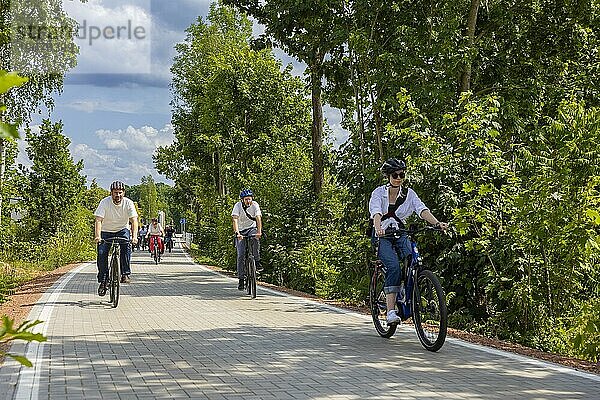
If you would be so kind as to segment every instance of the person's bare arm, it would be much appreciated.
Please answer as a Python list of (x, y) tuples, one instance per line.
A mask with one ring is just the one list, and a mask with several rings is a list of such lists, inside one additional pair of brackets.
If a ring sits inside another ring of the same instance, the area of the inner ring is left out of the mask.
[(238, 224), (239, 216), (232, 216), (233, 224), (233, 230), (235, 235), (236, 233), (237, 238), (241, 240), (243, 239), (243, 237), (239, 231), (239, 226)]
[(448, 224), (445, 222), (440, 222), (428, 209), (424, 209), (420, 216), (432, 225), (440, 227), (444, 231), (448, 228)]
[(257, 230), (256, 237), (259, 238), (262, 236), (262, 219), (260, 215), (258, 215), (256, 216)]
[(96, 216), (95, 219), (94, 230), (95, 242), (98, 243), (101, 241), (101, 230), (103, 219), (103, 217)]
[(133, 217), (129, 218), (129, 220), (131, 223), (132, 228), (131, 233), (132, 238), (131, 239), (133, 244), (137, 244), (138, 240), (138, 233), (137, 235), (138, 229), (138, 221), (137, 217)]
[(374, 228), (375, 230), (376, 236), (383, 236), (384, 234), (384, 232), (381, 226), (381, 222), (382, 216), (380, 213), (376, 213), (374, 216), (373, 221)]

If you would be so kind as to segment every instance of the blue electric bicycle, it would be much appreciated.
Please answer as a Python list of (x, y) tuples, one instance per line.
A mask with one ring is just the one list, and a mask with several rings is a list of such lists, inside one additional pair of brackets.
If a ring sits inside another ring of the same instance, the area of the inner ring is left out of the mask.
[[(438, 351), (444, 344), (447, 332), (447, 310), (444, 291), (436, 275), (424, 266), (414, 238), (418, 234), (425, 231), (440, 231), (439, 228), (425, 227), (420, 229), (412, 230), (400, 229), (384, 236), (384, 238), (398, 238), (402, 235), (407, 234), (411, 240), (412, 254), (408, 258), (403, 270), (403, 275), (400, 286), (404, 289), (404, 293), (398, 293), (396, 303), (397, 313), (403, 322), (412, 318), (418, 338), (425, 349), (432, 351)], [(379, 335), (388, 339), (396, 332), (397, 324), (387, 324), (387, 312), (386, 295), (384, 291), (385, 281), (385, 267), (380, 260), (376, 260), (371, 267), (371, 278), (369, 294), (370, 308), (375, 327)], [(379, 237), (376, 243), (376, 250), (378, 250), (379, 242)]]

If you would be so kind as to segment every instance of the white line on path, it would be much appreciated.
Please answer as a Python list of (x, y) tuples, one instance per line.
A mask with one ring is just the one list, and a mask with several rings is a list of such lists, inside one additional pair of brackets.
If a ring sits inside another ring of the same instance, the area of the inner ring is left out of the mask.
[[(14, 398), (16, 400), (37, 400), (39, 392), (39, 383), (43, 358), (44, 342), (31, 342), (27, 345), (25, 356), (32, 362), (33, 368), (21, 367)], [(34, 315), (32, 310), (28, 317), (31, 321), (40, 320), (44, 322), (36, 326), (31, 330), (35, 333), (42, 333), (45, 337), (54, 307), (54, 306), (67, 283), (79, 272), (94, 263), (85, 263), (65, 275), (44, 294), (40, 300), (43, 305), (37, 315)]]
[[(500, 350), (468, 342), (455, 338), (447, 337), (447, 341), (454, 344), (468, 348), (485, 352), (491, 354), (508, 358), (517, 361), (526, 363), (537, 366), (554, 370), (561, 373), (564, 373), (600, 382), (600, 376), (590, 373), (539, 360)], [(260, 286), (256, 288), (276, 295), (281, 296), (292, 297), (304, 302), (337, 312), (352, 315), (362, 319), (366, 319), (371, 320), (371, 316), (364, 315), (353, 311), (340, 308), (312, 300), (292, 295), (272, 289)], [(196, 263), (203, 269), (212, 273), (219, 275), (228, 279), (235, 279), (206, 267), (206, 266)], [(195, 263), (185, 249), (183, 249), (186, 258), (191, 262)], [(404, 326), (401, 328), (409, 328)]]

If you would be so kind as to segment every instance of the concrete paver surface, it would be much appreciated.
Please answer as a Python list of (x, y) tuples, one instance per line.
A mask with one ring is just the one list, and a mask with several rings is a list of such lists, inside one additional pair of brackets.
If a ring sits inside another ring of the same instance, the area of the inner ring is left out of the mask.
[(368, 317), (260, 288), (256, 300), (237, 290), (237, 281), (220, 275), (193, 263), (178, 247), (173, 253), (165, 255), (161, 264), (155, 265), (147, 253), (134, 253), (132, 283), (122, 286), (120, 304), (115, 310), (109, 306), (108, 297), (98, 298), (95, 263), (79, 267), (64, 277), (42, 297), (32, 310), (29, 318), (47, 321), (39, 328), (49, 337), (45, 344), (15, 344), (10, 351), (25, 353), (35, 362), (36, 368), (21, 368), (10, 360), (0, 367), (0, 399), (284, 399), (600, 399), (600, 377), (450, 339), (437, 354), (422, 349), (412, 327), (404, 326), (390, 339), (379, 338)]

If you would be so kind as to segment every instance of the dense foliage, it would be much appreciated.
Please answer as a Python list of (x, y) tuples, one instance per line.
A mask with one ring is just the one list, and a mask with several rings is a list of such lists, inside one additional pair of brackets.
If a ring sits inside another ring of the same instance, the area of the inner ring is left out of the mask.
[[(246, 16), (219, 4), (213, 5), (207, 22), (200, 20), (189, 28), (187, 41), (179, 46), (173, 69), (173, 118), (177, 143), (156, 153), (157, 168), (176, 181), (177, 200), (206, 254), (233, 270), (230, 211), (240, 187), (252, 186), (266, 215), (263, 258), (270, 281), (330, 297), (362, 301), (366, 291), (366, 265), (372, 256), (368, 241), (360, 235), (367, 217), (367, 202), (371, 191), (383, 181), (377, 171), (382, 160), (393, 155), (407, 159), (409, 184), (440, 219), (452, 222), (451, 235), (422, 238), (421, 250), (440, 276), (449, 295), (452, 326), (597, 361), (599, 344), (600, 254), (600, 174), (598, 168), (600, 60), (599, 55), (600, 7), (596, 1), (468, 1), (448, 3), (368, 0), (321, 4), (319, 0), (304, 2), (300, 13), (297, 2), (232, 0), (225, 2), (240, 7), (266, 26), (264, 36), (254, 41)], [(314, 107), (315, 78), (324, 89), (324, 101), (342, 110), (349, 137), (341, 146), (323, 147), (324, 179), (321, 191), (315, 174), (314, 131), (311, 137), (306, 112), (320, 112), (306, 102), (310, 94), (274, 62), (269, 43), (276, 43), (306, 63)]]

